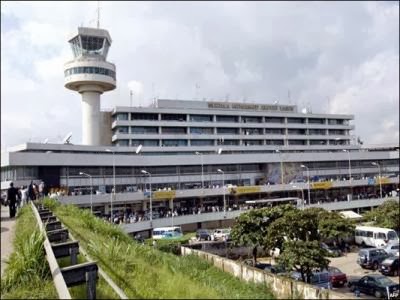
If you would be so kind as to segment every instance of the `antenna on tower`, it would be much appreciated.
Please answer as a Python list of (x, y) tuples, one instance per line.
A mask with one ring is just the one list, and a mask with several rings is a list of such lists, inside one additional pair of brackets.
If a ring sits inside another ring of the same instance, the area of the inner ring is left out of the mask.
[(289, 104), (291, 104), (290, 91), (289, 89), (288, 91), (288, 100)]
[(97, 7), (98, 5), (97, 10), (97, 27), (99, 30), (100, 24), (100, 1), (97, 1)]
[(328, 106), (327, 109), (327, 113), (331, 112), (330, 111), (330, 99), (328, 95), (327, 98), (327, 102)]
[(130, 107), (132, 107), (132, 102), (133, 94), (132, 90), (130, 90)]
[(200, 99), (198, 98), (199, 94), (198, 91), (199, 93), (199, 88), (200, 88), (199, 84), (196, 83), (195, 86), (195, 90), (196, 88), (195, 93), (195, 100), (196, 100)]

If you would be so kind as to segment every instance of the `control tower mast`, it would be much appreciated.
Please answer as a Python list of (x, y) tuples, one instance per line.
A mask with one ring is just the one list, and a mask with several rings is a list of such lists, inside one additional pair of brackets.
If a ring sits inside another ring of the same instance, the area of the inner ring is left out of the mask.
[(114, 64), (106, 61), (108, 51), (112, 41), (107, 30), (96, 28), (79, 27), (78, 32), (69, 40), (74, 56), (74, 60), (68, 62), (64, 65), (65, 87), (71, 90), (79, 92), (82, 96), (82, 144), (87, 145), (101, 145), (101, 129), (100, 96), (103, 92), (112, 90), (116, 88), (116, 69)]

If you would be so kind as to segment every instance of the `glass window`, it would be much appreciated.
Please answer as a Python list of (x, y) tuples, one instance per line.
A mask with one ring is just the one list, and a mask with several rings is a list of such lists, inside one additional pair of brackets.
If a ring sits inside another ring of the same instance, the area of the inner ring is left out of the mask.
[(131, 113), (131, 119), (134, 120), (151, 120), (153, 121), (158, 120), (158, 114), (152, 113)]
[(191, 146), (213, 146), (214, 144), (214, 140), (191, 140)]
[(189, 119), (191, 120), (189, 121), (196, 122), (212, 122), (213, 120), (213, 116), (211, 115), (190, 115)]
[(213, 128), (201, 127), (191, 127), (190, 129), (190, 133), (193, 134), (212, 134), (214, 133), (214, 129)]
[(270, 134), (279, 135), (284, 134), (284, 129), (278, 128), (266, 128), (265, 130), (265, 134)]
[(262, 117), (256, 117), (246, 116), (242, 116), (242, 122), (245, 123), (262, 123)]
[(220, 134), (231, 134), (236, 135), (234, 134), (239, 134), (239, 129), (237, 128), (217, 128), (217, 133)]
[(162, 127), (161, 130), (162, 134), (186, 134), (186, 127)]
[(301, 124), (305, 122), (305, 119), (303, 118), (287, 118), (287, 123), (292, 124)]
[(309, 118), (308, 121), (309, 124), (325, 124), (325, 119), (319, 119)]
[(265, 117), (265, 122), (268, 123), (284, 123), (284, 118), (282, 117)]
[(187, 146), (187, 140), (162, 140), (162, 146), (170, 147)]
[(236, 123), (238, 122), (238, 116), (216, 116), (216, 121), (219, 122)]
[(186, 121), (186, 115), (182, 114), (161, 114), (161, 120), (166, 121)]
[(386, 234), (388, 235), (388, 239), (390, 240), (394, 240), (398, 238), (396, 232), (392, 231), (390, 231)]
[(158, 127), (150, 127), (136, 126), (132, 126), (131, 129), (131, 133), (136, 134), (158, 134)]

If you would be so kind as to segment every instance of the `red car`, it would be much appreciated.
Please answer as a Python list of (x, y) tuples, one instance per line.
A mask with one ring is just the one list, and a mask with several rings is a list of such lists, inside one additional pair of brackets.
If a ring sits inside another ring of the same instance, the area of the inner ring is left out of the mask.
[(333, 288), (334, 287), (339, 287), (344, 286), (347, 282), (347, 278), (346, 274), (341, 271), (338, 268), (334, 267), (328, 267), (329, 276), (329, 280)]

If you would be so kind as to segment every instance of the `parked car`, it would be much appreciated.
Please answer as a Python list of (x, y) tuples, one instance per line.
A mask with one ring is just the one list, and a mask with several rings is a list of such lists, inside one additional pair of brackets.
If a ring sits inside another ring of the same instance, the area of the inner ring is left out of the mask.
[[(372, 295), (378, 298), (398, 298), (399, 294), (399, 285), (383, 275), (377, 274), (371, 274), (362, 277), (358, 279), (349, 280), (348, 285), (351, 291), (353, 292), (357, 290), (360, 292), (370, 295)], [(389, 297), (387, 293), (387, 289), (389, 289)]]
[(343, 286), (348, 282), (346, 274), (344, 273), (339, 269), (335, 267), (328, 267), (329, 279), (330, 282), (333, 287), (338, 287)]
[(384, 275), (394, 276), (398, 276), (400, 273), (400, 267), (399, 260), (399, 256), (393, 256), (388, 258), (387, 258), (382, 262), (380, 266), (379, 271), (380, 272)]
[(341, 250), (337, 247), (333, 246), (329, 246), (325, 243), (321, 242), (320, 244), (321, 248), (325, 249), (328, 253), (329, 255), (327, 256), (332, 257), (338, 257), (342, 255), (342, 254)]
[[(325, 288), (329, 288), (330, 284), (330, 276), (328, 270), (323, 270), (325, 271), (317, 272), (313, 272), (309, 283), (316, 286)], [(300, 281), (302, 280), (301, 273), (297, 271), (294, 271), (290, 273), (290, 277), (295, 280)]]
[(230, 228), (225, 228), (227, 229), (215, 229), (211, 236), (211, 240), (215, 241), (220, 240), (226, 241), (230, 240), (230, 236), (231, 230)]
[(397, 241), (393, 243), (389, 243), (384, 249), (387, 253), (395, 256), (399, 256), (399, 244)]
[(387, 252), (382, 249), (374, 248), (365, 248), (360, 250), (358, 254), (357, 263), (363, 268), (370, 268), (374, 270), (378, 269), (381, 262), (390, 256)]
[(275, 264), (277, 265), (272, 265), (266, 266), (263, 270), (269, 273), (280, 275), (287, 275), (289, 271), (286, 267), (280, 264)]
[(207, 241), (211, 240), (211, 235), (209, 230), (205, 229), (198, 229), (196, 232), (196, 238), (198, 241), (203, 240), (207, 240)]

